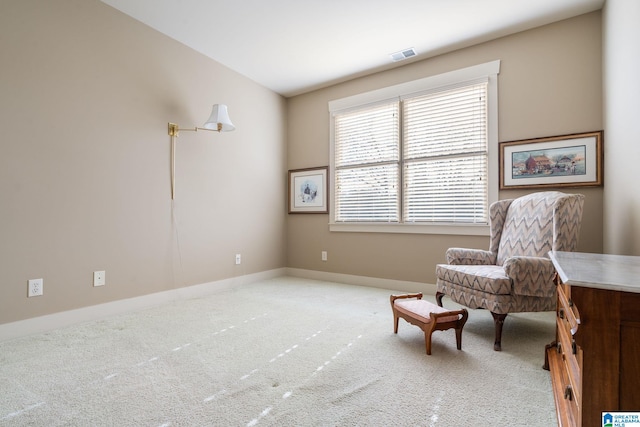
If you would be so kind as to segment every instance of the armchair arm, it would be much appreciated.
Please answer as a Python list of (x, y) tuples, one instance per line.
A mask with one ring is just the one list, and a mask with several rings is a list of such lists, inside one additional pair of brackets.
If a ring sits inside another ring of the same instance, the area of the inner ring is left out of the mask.
[(497, 254), (486, 250), (461, 248), (449, 248), (446, 252), (446, 259), (448, 264), (453, 265), (495, 265), (496, 263)]
[(555, 295), (556, 289), (554, 279), (556, 271), (551, 260), (547, 258), (526, 256), (516, 256), (507, 259), (503, 265), (505, 272), (513, 281), (513, 292), (516, 294), (540, 297), (551, 297)]

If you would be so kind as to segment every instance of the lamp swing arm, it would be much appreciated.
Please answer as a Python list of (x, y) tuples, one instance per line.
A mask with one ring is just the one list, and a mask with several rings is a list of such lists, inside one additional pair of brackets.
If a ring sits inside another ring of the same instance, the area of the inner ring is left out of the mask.
[(179, 131), (190, 131), (197, 132), (198, 130), (202, 130), (216, 132), (220, 133), (222, 129), (222, 124), (220, 123), (217, 124), (217, 129), (210, 129), (201, 127), (187, 128), (180, 128), (177, 124), (173, 123), (168, 123), (168, 133), (171, 139), (171, 199), (174, 200), (175, 198), (175, 153), (176, 139), (179, 135)]
[(211, 129), (202, 127), (186, 128), (180, 128), (178, 124), (169, 122), (168, 125), (168, 134), (173, 137), (178, 137), (180, 131), (192, 131), (196, 132), (199, 130), (218, 132), (221, 132), (222, 128), (222, 123), (217, 123), (217, 129)]
[(171, 199), (175, 200), (175, 163), (176, 141), (180, 131), (191, 131), (196, 132), (199, 130), (212, 131), (220, 133), (222, 131), (233, 131), (235, 127), (229, 118), (226, 105), (222, 104), (215, 104), (209, 119), (205, 122), (204, 127), (198, 127), (182, 129), (178, 124), (170, 122), (168, 124), (168, 132), (171, 142)]

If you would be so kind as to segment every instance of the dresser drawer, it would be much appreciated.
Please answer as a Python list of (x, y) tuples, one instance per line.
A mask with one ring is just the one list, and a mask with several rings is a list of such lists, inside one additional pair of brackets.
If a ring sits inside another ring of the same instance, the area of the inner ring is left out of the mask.
[(571, 291), (569, 286), (563, 285), (558, 288), (557, 332), (557, 342), (558, 350), (563, 356), (562, 358), (566, 366), (571, 382), (577, 393), (580, 393), (581, 387), (581, 357), (577, 357), (581, 354), (581, 350), (577, 344), (574, 337), (580, 326), (580, 315), (577, 308), (567, 296)]
[(557, 311), (558, 317), (566, 320), (572, 335), (576, 333), (580, 324), (580, 314), (577, 307), (573, 303), (571, 299), (571, 290), (570, 286), (562, 285), (557, 287), (558, 301), (558, 307)]
[(566, 373), (567, 385), (571, 386), (573, 400), (577, 402), (581, 402), (581, 392), (582, 388), (581, 375), (581, 365), (579, 356), (581, 349), (576, 344), (572, 334), (569, 322), (557, 316), (557, 338), (556, 351), (560, 357), (563, 369)]
[(575, 394), (576, 389), (571, 383), (568, 372), (566, 368), (567, 367), (563, 360), (564, 355), (555, 348), (552, 347), (547, 350), (547, 357), (551, 376), (553, 393), (556, 407), (558, 423), (559, 427), (570, 426), (580, 426), (580, 402)]

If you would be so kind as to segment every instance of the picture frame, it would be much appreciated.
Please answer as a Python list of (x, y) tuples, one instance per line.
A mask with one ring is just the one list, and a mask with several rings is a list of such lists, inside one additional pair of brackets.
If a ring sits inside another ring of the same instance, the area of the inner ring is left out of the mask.
[(325, 214), (329, 213), (328, 204), (328, 166), (291, 170), (288, 171), (288, 214)]
[(499, 143), (500, 190), (513, 189), (533, 188), (603, 186), (603, 130), (597, 131)]

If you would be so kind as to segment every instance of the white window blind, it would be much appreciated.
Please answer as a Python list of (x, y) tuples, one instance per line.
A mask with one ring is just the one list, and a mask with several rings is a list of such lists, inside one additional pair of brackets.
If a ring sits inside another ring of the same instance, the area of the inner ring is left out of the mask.
[(497, 77), (500, 61), (486, 63), (329, 102), (331, 117), (331, 190), (332, 197), (330, 227), (331, 231), (400, 232), (463, 234), (488, 234), (488, 205), (497, 198)]
[(488, 190), (487, 179), (488, 140), (487, 135), (487, 81), (410, 98), (403, 100), (404, 170), (404, 222), (487, 223)]
[(335, 117), (335, 139), (341, 142), (335, 146), (335, 189), (336, 193), (335, 202), (336, 217), (345, 222), (372, 221), (399, 222), (399, 164), (400, 156), (399, 133), (399, 108), (398, 101), (367, 107), (356, 111), (346, 112)]

